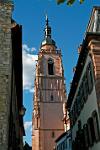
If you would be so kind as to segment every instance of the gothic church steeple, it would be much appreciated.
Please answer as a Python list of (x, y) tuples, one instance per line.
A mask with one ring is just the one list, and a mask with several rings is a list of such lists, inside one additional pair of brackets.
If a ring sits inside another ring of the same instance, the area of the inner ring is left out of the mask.
[(55, 42), (51, 37), (51, 27), (49, 26), (49, 22), (47, 14), (46, 16), (46, 20), (45, 33), (44, 39), (41, 44), (41, 47), (45, 45), (54, 45), (56, 48), (56, 43)]
[[(62, 59), (61, 50), (57, 50), (57, 48), (54, 40), (52, 40), (51, 33), (51, 28), (49, 25), (48, 17), (46, 15), (46, 21), (44, 39), (41, 44), (40, 51), (39, 51), (37, 63), (36, 68), (36, 76), (34, 84), (34, 89), (35, 87), (34, 94), (34, 102), (33, 117), (32, 121), (33, 125), (32, 140), (32, 150), (53, 150), (55, 146), (55, 139), (57, 139), (64, 131), (64, 125), (62, 120), (63, 118), (63, 104), (67, 99), (65, 89), (64, 77)], [(51, 122), (52, 119), (52, 124)]]
[(46, 22), (45, 33), (45, 37), (48, 38), (48, 37), (51, 38), (51, 27), (49, 26), (49, 22), (47, 14), (46, 17)]

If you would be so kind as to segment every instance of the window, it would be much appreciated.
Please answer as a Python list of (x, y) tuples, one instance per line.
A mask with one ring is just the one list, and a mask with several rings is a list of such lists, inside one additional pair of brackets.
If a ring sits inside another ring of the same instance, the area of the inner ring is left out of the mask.
[(87, 101), (88, 95), (88, 90), (89, 92), (88, 85), (88, 81), (86, 73), (83, 78), (83, 83), (84, 93), (84, 97), (85, 101)]
[(90, 62), (87, 68), (87, 72), (88, 84), (89, 92), (90, 94), (93, 88), (93, 82), (92, 69), (91, 63)]
[(71, 115), (72, 121), (71, 119), (72, 127), (74, 125), (75, 121), (74, 114), (74, 110), (72, 108)]
[(79, 105), (76, 97), (75, 106), (75, 110), (76, 118), (77, 120), (78, 114), (78, 105)]
[(59, 148), (59, 144), (57, 147), (57, 150), (61, 150)]
[(51, 135), (53, 139), (55, 136), (55, 134), (53, 130), (52, 132), (52, 135)]
[(78, 120), (78, 130), (81, 130), (81, 120)]
[(38, 129), (38, 116), (36, 119), (36, 125)]
[(77, 108), (76, 103), (74, 103), (73, 108), (74, 114), (74, 118), (76, 122), (77, 116)]
[(52, 59), (50, 58), (49, 57), (48, 64), (48, 74), (50, 75), (54, 75), (54, 63)]
[(53, 95), (51, 95), (51, 101), (53, 101)]
[(90, 117), (87, 122), (88, 126), (89, 140), (89, 146), (92, 146), (95, 140), (95, 135), (94, 128), (93, 119), (94, 118)]
[(71, 139), (69, 139), (69, 149), (71, 149)]
[(61, 150), (63, 150), (63, 143), (61, 143)]
[(67, 149), (67, 136), (64, 142), (65, 144), (65, 149)]
[(77, 100), (77, 105), (78, 115), (79, 115), (81, 111), (80, 98), (80, 93), (78, 93), (76, 100), (77, 98), (76, 102)]
[(83, 108), (84, 104), (84, 98), (83, 94), (84, 96), (83, 86), (83, 82), (82, 82), (79, 89), (80, 97), (80, 104), (81, 110)]
[(95, 110), (92, 114), (93, 120), (94, 130), (96, 143), (100, 138), (100, 134), (98, 122), (98, 116), (96, 111)]
[(62, 144), (60, 142), (59, 146), (59, 150), (62, 150)]
[(88, 129), (88, 125), (86, 124), (85, 123), (83, 127), (84, 133), (84, 137), (85, 143), (85, 147), (88, 148), (89, 144), (89, 138)]
[(73, 124), (73, 110), (71, 110), (69, 114), (70, 118), (70, 125), (72, 128)]
[(65, 141), (63, 141), (62, 146), (62, 150), (65, 150)]
[(77, 150), (79, 149), (80, 150), (87, 150), (85, 149), (85, 145), (84, 142), (85, 144), (84, 139), (84, 132), (81, 126), (81, 120), (79, 120), (78, 123), (78, 131), (76, 133), (76, 140), (75, 141), (77, 146)]
[(75, 141), (72, 141), (72, 150), (76, 150), (75, 145)]

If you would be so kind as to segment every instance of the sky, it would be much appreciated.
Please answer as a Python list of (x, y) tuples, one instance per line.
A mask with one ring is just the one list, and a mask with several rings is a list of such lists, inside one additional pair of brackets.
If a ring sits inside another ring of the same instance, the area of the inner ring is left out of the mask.
[(23, 140), (26, 141), (31, 145), (32, 145), (32, 120), (33, 100), (34, 86), (35, 68), (37, 57), (39, 51), (40, 45), (44, 37), (45, 20), (45, 16), (47, 13), (49, 20), (49, 25), (51, 26), (52, 30), (52, 39), (55, 40), (58, 49), (61, 49), (62, 53), (62, 57), (64, 69), (64, 77), (65, 75), (67, 93), (68, 95), (70, 88), (70, 84), (72, 80), (74, 74), (73, 71), (73, 67), (75, 67), (77, 62), (78, 56), (78, 52), (77, 50), (79, 45), (82, 43), (86, 29), (91, 13), (93, 6), (100, 6), (100, 0), (85, 0), (85, 1), (81, 6), (78, 1), (79, 0), (76, 0), (75, 4), (72, 6), (67, 6), (66, 3), (59, 5), (56, 4), (56, 0), (14, 0), (14, 4), (13, 19), (15, 19), (17, 23), (22, 25), (23, 30), (22, 31), (22, 40), (23, 46), (22, 44), (23, 56), (23, 98), (24, 106), (27, 108), (26, 113), (24, 117), (24, 123), (26, 135)]

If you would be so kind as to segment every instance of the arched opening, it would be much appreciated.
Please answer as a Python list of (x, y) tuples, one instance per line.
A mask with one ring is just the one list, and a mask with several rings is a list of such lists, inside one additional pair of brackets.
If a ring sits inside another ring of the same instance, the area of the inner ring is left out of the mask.
[(52, 59), (50, 58), (48, 61), (48, 74), (50, 75), (54, 75), (54, 63)]
[(53, 95), (51, 95), (51, 101), (53, 101)]

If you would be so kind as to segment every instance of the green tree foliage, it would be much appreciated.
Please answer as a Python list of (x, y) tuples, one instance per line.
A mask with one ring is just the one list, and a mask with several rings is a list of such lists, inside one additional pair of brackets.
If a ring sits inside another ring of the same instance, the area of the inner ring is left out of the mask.
[[(56, 0), (58, 5), (59, 4), (66, 2), (68, 6), (69, 5), (71, 5), (77, 0)], [(79, 2), (81, 5), (84, 1), (85, 0), (79, 0)]]

